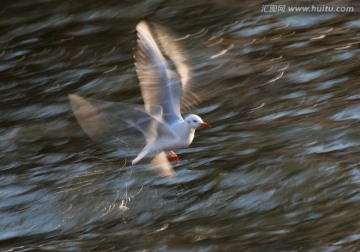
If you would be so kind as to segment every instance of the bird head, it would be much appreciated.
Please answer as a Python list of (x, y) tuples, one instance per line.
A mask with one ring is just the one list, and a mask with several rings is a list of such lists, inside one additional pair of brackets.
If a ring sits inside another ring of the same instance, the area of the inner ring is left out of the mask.
[(194, 114), (189, 114), (191, 115), (186, 116), (185, 121), (191, 128), (196, 129), (202, 126), (203, 127), (210, 127), (210, 125), (202, 120), (199, 116)]

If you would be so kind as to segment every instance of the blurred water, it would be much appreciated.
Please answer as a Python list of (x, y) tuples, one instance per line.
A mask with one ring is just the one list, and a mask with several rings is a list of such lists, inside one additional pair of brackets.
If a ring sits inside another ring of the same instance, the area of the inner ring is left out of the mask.
[[(360, 146), (359, 22), (358, 18), (359, 5), (357, 1), (299, 2), (297, 6), (330, 4), (355, 7), (354, 13), (261, 13), (262, 5), (295, 4), (288, 1), (190, 1), (69, 1), (24, 0), (20, 1), (2, 1), (0, 11), (0, 110), (0, 149), (1, 161), (0, 192), (0, 246), (2, 251), (74, 251), (137, 250), (178, 251), (182, 250), (223, 251), (355, 251), (360, 249)], [(135, 44), (135, 25), (143, 19), (159, 22), (175, 32), (189, 56), (197, 86), (211, 96), (194, 110), (214, 127), (199, 131), (191, 148), (178, 151), (181, 162), (175, 166), (176, 179), (168, 180), (153, 173), (148, 165), (129, 166), (112, 151), (99, 147), (84, 134), (71, 113), (67, 98), (68, 92), (103, 100), (142, 103), (131, 50)]]

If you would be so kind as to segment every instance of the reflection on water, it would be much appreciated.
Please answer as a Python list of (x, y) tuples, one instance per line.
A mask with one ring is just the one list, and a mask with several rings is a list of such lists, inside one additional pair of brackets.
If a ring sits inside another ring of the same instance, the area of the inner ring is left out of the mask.
[[(34, 248), (53, 251), (64, 250), (176, 250), (259, 250), (290, 251), (299, 250), (350, 251), (359, 249), (360, 169), (360, 133), (359, 36), (358, 3), (333, 1), (325, 4), (341, 4), (355, 7), (355, 13), (261, 13), (262, 3), (229, 1), (198, 1), (193, 3), (152, 1), (141, 1), (137, 3), (109, 1), (88, 2), (28, 1), (2, 3), (0, 34), (1, 116), (0, 137), (1, 172), (0, 181), (0, 245), (2, 250), (28, 251)], [(188, 55), (193, 71), (194, 83), (209, 96), (199, 107), (191, 111), (200, 115), (214, 127), (205, 131), (199, 130), (191, 148), (179, 150), (180, 163), (175, 166), (176, 178), (172, 180), (159, 177), (145, 164), (128, 166), (124, 157), (115, 150), (105, 149), (93, 142), (83, 133), (70, 112), (67, 94), (72, 93), (103, 100), (142, 103), (133, 61), (133, 47), (135, 43), (135, 26), (141, 18), (156, 21), (174, 30)]]

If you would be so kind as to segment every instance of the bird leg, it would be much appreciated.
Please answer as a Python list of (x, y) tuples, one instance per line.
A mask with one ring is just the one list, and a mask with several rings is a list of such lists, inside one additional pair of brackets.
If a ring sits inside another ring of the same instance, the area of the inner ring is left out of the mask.
[(178, 158), (177, 154), (172, 151), (165, 151), (166, 155), (167, 159), (168, 157), (169, 162), (173, 163), (177, 163), (179, 162), (179, 158)]

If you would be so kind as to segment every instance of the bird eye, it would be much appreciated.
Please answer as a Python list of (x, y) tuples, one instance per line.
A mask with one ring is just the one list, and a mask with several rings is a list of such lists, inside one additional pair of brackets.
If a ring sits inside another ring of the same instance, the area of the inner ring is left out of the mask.
[(194, 120), (192, 121), (195, 123), (198, 121)]

